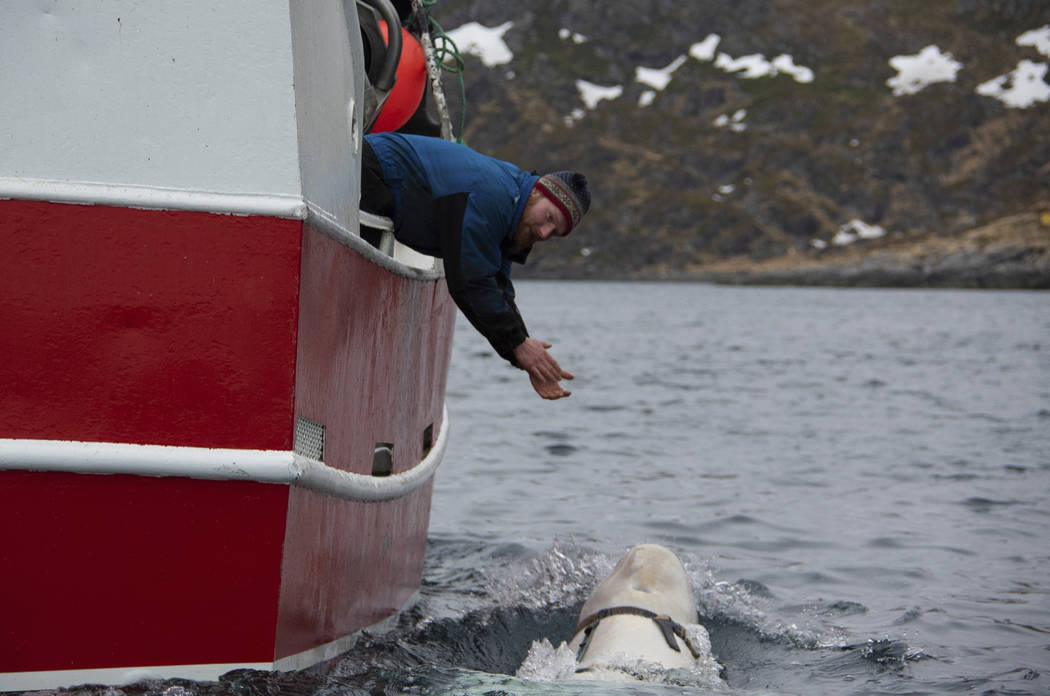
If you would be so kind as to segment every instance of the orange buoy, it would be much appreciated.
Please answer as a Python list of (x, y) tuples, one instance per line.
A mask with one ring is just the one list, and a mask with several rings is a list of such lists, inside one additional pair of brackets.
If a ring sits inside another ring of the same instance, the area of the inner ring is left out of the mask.
[[(396, 72), (396, 82), (373, 126), (372, 132), (386, 132), (395, 131), (406, 123), (416, 111), (423, 96), (426, 76), (424, 52), (418, 40), (402, 26), (402, 48), (400, 60)], [(385, 41), (388, 36), (388, 29), (385, 21), (380, 20), (379, 25)]]

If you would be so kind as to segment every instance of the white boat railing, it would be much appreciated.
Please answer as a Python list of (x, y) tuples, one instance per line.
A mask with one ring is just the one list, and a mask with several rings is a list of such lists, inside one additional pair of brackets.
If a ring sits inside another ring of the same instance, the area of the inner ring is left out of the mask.
[(18, 439), (0, 439), (0, 470), (38, 471), (113, 475), (118, 474), (155, 477), (181, 477), (198, 479), (257, 482), (300, 486), (342, 499), (370, 502), (377, 502), (404, 497), (424, 485), (435, 473), (444, 456), (448, 442), (449, 420), (446, 406), (443, 410), (442, 426), (429, 452), (411, 469), (387, 476), (373, 476), (344, 471), (290, 451), (211, 448), (95, 442)]
[(257, 215), (296, 219), (304, 219), (307, 215), (307, 204), (300, 195), (224, 193), (141, 185), (131, 185), (0, 176), (0, 199), (28, 200), (85, 205), (103, 205), (128, 208), (176, 210), (245, 215)]
[(334, 216), (311, 202), (307, 202), (307, 211), (306, 222), (327, 236), (354, 250), (372, 262), (391, 272), (417, 280), (436, 280), (444, 277), (444, 268), (440, 259), (415, 253), (402, 245), (395, 245), (392, 222), (387, 218), (359, 210), (359, 223), (369, 227), (382, 230), (385, 244), (388, 251), (374, 246), (362, 237), (354, 230), (349, 229)]

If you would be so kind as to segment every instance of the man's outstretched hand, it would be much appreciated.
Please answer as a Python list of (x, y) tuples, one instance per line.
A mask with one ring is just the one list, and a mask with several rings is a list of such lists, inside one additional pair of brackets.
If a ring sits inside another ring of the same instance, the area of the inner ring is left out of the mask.
[(544, 399), (557, 399), (570, 396), (571, 392), (562, 388), (560, 380), (570, 380), (574, 378), (572, 374), (563, 370), (547, 349), (551, 348), (552, 344), (533, 338), (529, 337), (514, 349), (514, 356), (516, 361), (521, 368), (528, 372), (534, 390)]

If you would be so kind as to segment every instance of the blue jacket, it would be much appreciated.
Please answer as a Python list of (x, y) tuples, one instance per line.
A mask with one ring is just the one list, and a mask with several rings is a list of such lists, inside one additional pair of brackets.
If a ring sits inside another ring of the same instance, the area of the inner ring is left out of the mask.
[(448, 290), (461, 311), (501, 356), (514, 364), (513, 349), (529, 336), (514, 302), (514, 290), (510, 280), (511, 262), (524, 263), (527, 253), (513, 256), (508, 251), (537, 175), (519, 170), (516, 166), (476, 152), (464, 145), (430, 137), (393, 133), (365, 135), (380, 163), (384, 180), (394, 199), (394, 231), (396, 240), (422, 253), (443, 258)]

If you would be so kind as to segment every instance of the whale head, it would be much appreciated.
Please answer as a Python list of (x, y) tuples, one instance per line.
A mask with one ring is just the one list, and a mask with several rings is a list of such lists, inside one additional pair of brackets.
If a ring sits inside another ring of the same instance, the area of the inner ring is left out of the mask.
[(689, 577), (680, 559), (667, 548), (654, 544), (643, 544), (632, 548), (621, 558), (612, 571), (593, 591), (582, 608), (576, 632), (568, 647), (576, 653), (577, 678), (619, 680), (636, 678), (637, 666), (644, 665), (646, 669), (695, 669), (700, 665), (717, 670), (718, 666), (710, 652), (710, 643), (705, 629), (698, 624), (698, 613)]
[(657, 544), (643, 544), (631, 548), (618, 562), (611, 573), (594, 590), (581, 610), (581, 619), (607, 607), (626, 604), (669, 616), (680, 624), (697, 623), (697, 611), (690, 581), (683, 564), (675, 554), (665, 547)]

